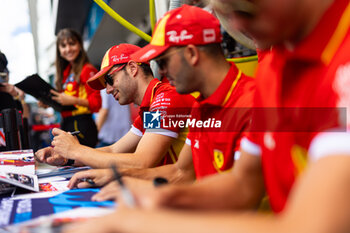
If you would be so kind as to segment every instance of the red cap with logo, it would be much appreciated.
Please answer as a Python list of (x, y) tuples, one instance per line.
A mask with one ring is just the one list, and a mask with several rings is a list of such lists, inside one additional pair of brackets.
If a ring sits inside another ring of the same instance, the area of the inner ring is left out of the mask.
[[(123, 64), (124, 64), (128, 63), (131, 59), (130, 55), (134, 53), (140, 49), (140, 47), (134, 45), (128, 44), (121, 44), (113, 46), (109, 49), (108, 49), (103, 58), (101, 65), (101, 70), (87, 81), (87, 84), (92, 88), (98, 90), (105, 89), (106, 85), (104, 77), (114, 65)], [(121, 69), (125, 66), (121, 66), (120, 69)]]
[(222, 39), (219, 20), (214, 16), (208, 12), (198, 7), (186, 5), (184, 5), (168, 12), (158, 21), (151, 40), (149, 44), (138, 51), (131, 56), (136, 62), (144, 62), (155, 58), (160, 55), (172, 46), (184, 46), (189, 44), (200, 45), (215, 43), (221, 43)]

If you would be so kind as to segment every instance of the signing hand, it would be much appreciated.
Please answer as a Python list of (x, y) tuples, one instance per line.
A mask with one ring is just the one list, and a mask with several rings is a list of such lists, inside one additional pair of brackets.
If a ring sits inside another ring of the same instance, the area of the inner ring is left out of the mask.
[[(75, 187), (80, 188), (87, 188), (91, 187), (96, 186), (100, 187), (105, 185), (114, 179), (112, 171), (109, 169), (90, 169), (92, 170), (82, 171), (77, 173), (73, 175), (68, 184), (67, 187), (71, 189)], [(93, 184), (92, 184), (86, 181), (82, 181), (85, 179), (90, 179), (95, 183)]]
[[(117, 200), (119, 201), (117, 202), (123, 202), (119, 184), (115, 181), (114, 181), (112, 182), (111, 182), (100, 190), (100, 192), (99, 192), (92, 197), (93, 202), (94, 201)], [(136, 196), (141, 195), (148, 192), (148, 191), (152, 192), (154, 188), (153, 185), (151, 181), (139, 179), (131, 177), (122, 177), (123, 181), (128, 189)]]
[(90, 199), (93, 201), (100, 201), (111, 200), (115, 201), (117, 198), (119, 194), (120, 190), (119, 184), (115, 181), (113, 181), (109, 183), (104, 187), (96, 194)]
[(71, 159), (76, 159), (72, 157), (73, 153), (71, 153), (75, 150), (79, 150), (79, 146), (80, 146), (78, 139), (74, 136), (69, 133), (57, 128), (52, 129), (52, 134), (55, 136), (51, 144), (54, 148), (54, 152), (66, 158)]
[(36, 160), (42, 163), (46, 163), (53, 166), (61, 166), (65, 164), (66, 163), (66, 159), (63, 157), (54, 152), (54, 151), (52, 147), (46, 147), (36, 152), (35, 155)]

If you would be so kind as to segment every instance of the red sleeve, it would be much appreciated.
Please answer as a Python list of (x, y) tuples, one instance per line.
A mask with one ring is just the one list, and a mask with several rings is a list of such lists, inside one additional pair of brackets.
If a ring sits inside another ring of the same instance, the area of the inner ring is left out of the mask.
[(143, 133), (144, 133), (143, 123), (141, 118), (140, 115), (138, 115), (133, 123), (133, 126), (137, 129)]
[(86, 82), (87, 82), (87, 80), (97, 73), (97, 69), (90, 64), (86, 64), (83, 68), (80, 77), (80, 83), (84, 85), (87, 95), (87, 99), (89, 103), (89, 108), (91, 112), (98, 112), (101, 107), (102, 102), (99, 90), (95, 90), (89, 87)]

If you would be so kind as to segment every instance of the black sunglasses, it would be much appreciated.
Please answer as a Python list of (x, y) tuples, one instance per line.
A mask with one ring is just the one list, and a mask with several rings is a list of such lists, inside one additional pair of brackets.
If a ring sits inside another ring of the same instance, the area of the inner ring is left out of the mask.
[(178, 52), (179, 51), (185, 48), (183, 45), (182, 47), (178, 47), (172, 51), (165, 54), (153, 60), (157, 63), (157, 64), (159, 68), (160, 69), (164, 69), (167, 65), (168, 61), (170, 57), (171, 56)]
[(114, 81), (113, 78), (113, 74), (109, 74), (105, 75), (105, 83), (111, 86), (113, 86)]
[(164, 69), (166, 67), (167, 63), (167, 59), (165, 58), (161, 59), (156, 59), (155, 61), (157, 64), (159, 68), (160, 69)]
[(111, 74), (106, 74), (105, 77), (105, 84), (107, 84), (111, 86), (113, 86), (114, 81), (113, 77), (116, 72), (119, 71), (123, 70), (126, 66), (126, 64), (122, 64), (122, 65), (118, 67), (122, 67), (121, 69), (117, 69), (110, 73)]

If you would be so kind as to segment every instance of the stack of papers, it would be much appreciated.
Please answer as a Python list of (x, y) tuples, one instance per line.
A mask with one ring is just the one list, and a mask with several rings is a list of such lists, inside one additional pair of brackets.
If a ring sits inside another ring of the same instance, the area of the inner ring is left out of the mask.
[(4, 152), (0, 152), (0, 182), (11, 184), (15, 186), (21, 187), (29, 190), (37, 192), (39, 191), (38, 180), (37, 176), (35, 174), (35, 162), (34, 157), (33, 150), (20, 150)]

